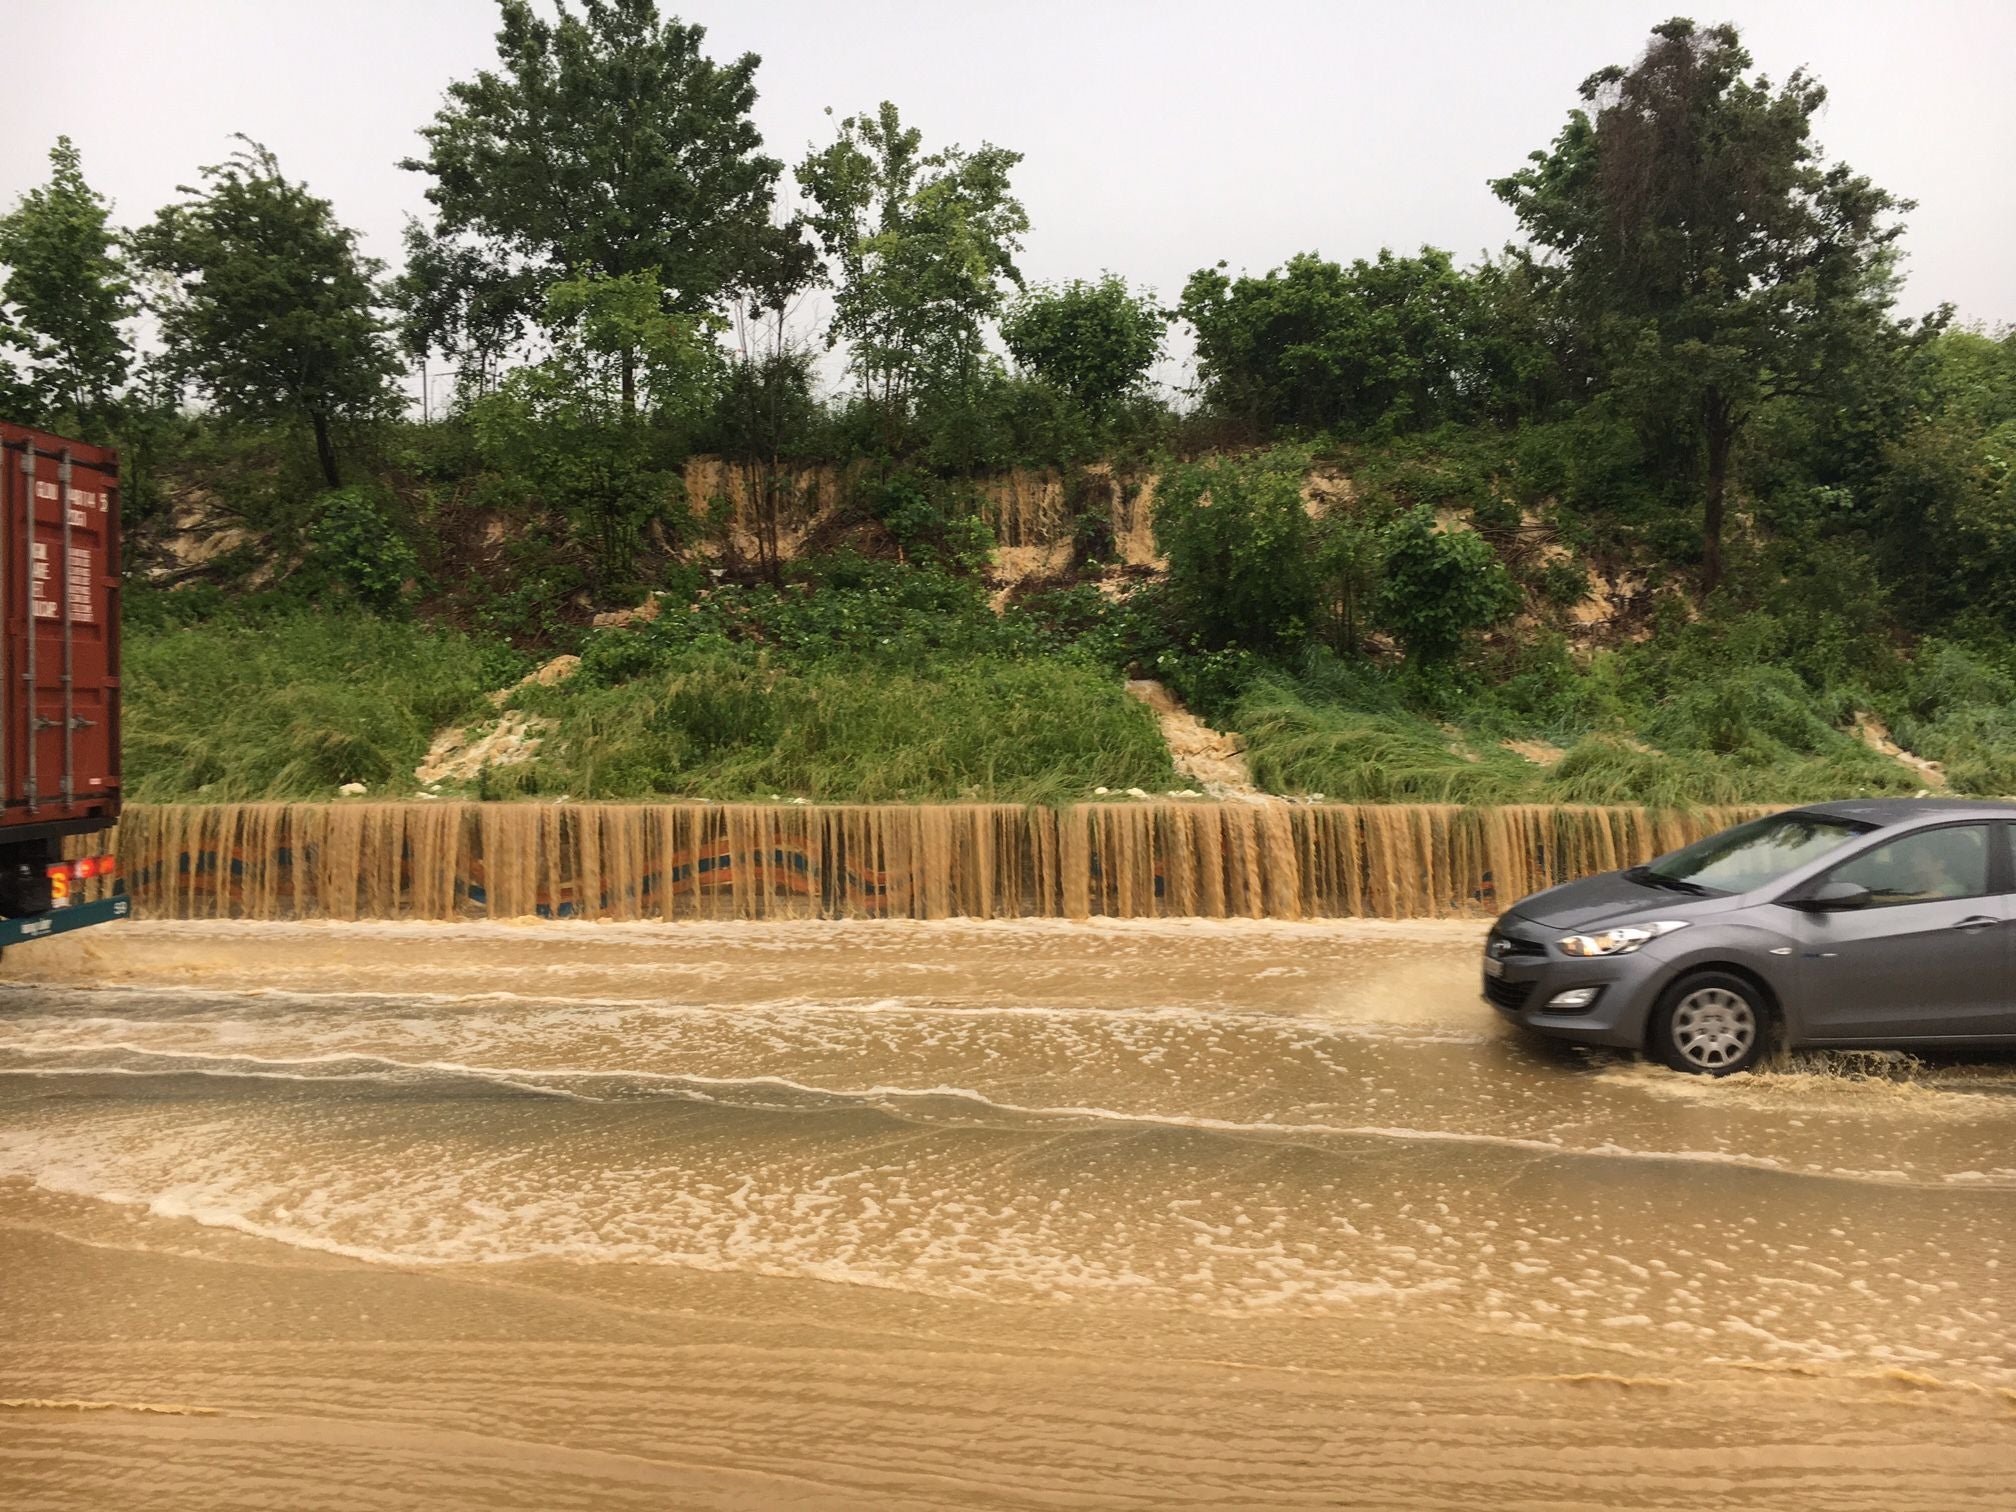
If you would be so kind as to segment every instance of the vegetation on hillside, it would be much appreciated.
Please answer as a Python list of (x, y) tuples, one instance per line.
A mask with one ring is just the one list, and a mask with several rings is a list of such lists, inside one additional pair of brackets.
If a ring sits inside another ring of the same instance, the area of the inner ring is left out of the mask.
[(436, 730), (487, 713), (484, 693), (515, 666), (508, 648), (487, 647), (457, 632), (351, 610), (325, 613), (295, 608), (254, 615), (223, 612), (185, 620), (181, 605), (142, 602), (140, 623), (130, 623), (124, 669), (127, 794), (141, 801), (329, 798), (343, 784), (362, 782), (375, 789), (407, 787)]
[[(1802, 72), (1768, 82), (1729, 27), (1663, 23), (1635, 62), (1593, 73), (1555, 141), (1490, 187), (1517, 212), (1525, 240), (1473, 268), (1432, 247), (1339, 261), (1304, 251), (1265, 271), (1200, 268), (1168, 308), (1113, 273), (1031, 287), (1017, 265), (1030, 230), (1009, 148), (936, 143), (889, 102), (845, 117), (789, 171), (752, 125), (760, 61), (708, 59), (704, 33), (639, 0), (546, 8), (504, 0), (496, 67), (451, 85), (415, 159), (434, 215), (408, 228), (405, 267), (389, 279), (325, 202), (249, 140), (144, 226), (121, 232), (67, 140), (51, 151), (51, 177), (0, 218), (0, 412), (124, 449), (134, 573), (127, 690), (130, 765), (141, 797), (322, 796), (348, 780), (400, 791), (438, 726), (493, 717), (484, 696), (561, 651), (583, 656), (576, 678), (512, 695), (549, 728), (539, 758), (474, 785), (488, 795), (1057, 799), (1178, 781), (1122, 675), (1162, 678), (1202, 715), (1242, 734), (1263, 787), (1342, 800), (1724, 802), (1915, 790), (1929, 779), (1864, 739), (1877, 724), (1966, 793), (2016, 793), (2016, 335), (1896, 310), (1904, 202), (1823, 153), (1812, 132), (1825, 92)], [(994, 581), (976, 481), (1016, 464), (1059, 469), (1074, 512), (1069, 567), (1025, 583)], [(1152, 474), (1160, 574), (1119, 564), (1120, 504)], [(798, 561), (783, 546), (808, 466), (845, 481)], [(1151, 383), (1173, 321), (1194, 337), (1197, 388), (1174, 403)], [(190, 564), (156, 544), (192, 508), (237, 544)], [(731, 533), (726, 499), (687, 496), (686, 461), (722, 457), (749, 513)], [(400, 352), (430, 384), (419, 415), (399, 393)], [(831, 324), (805, 332), (793, 314), (823, 284)], [(650, 602), (655, 620), (594, 630), (595, 615)], [(844, 355), (846, 383), (822, 390), (819, 343)], [(133, 346), (141, 300), (166, 339)]]

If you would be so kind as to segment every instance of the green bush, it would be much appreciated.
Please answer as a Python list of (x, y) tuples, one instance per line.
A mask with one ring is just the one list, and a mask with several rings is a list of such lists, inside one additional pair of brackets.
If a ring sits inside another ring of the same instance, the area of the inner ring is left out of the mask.
[(1756, 803), (1799, 803), (1853, 796), (1910, 794), (1917, 786), (1908, 771), (1872, 753), (1844, 744), (1823, 755), (1787, 757), (1764, 764), (1698, 750), (1652, 750), (1618, 737), (1597, 735), (1578, 742), (1546, 776), (1543, 792), (1548, 801), (1602, 804), (1628, 803), (1662, 807)]
[(1781, 667), (1750, 666), (1694, 683), (1674, 693), (1651, 714), (1644, 731), (1652, 742), (1673, 748), (1705, 751), (1765, 764), (1793, 755), (1819, 754), (1848, 740), (1819, 715), (1809, 692), (1795, 675)]
[(313, 562), (336, 581), (344, 585), (367, 607), (381, 611), (397, 606), (420, 569), (416, 552), (392, 522), (384, 500), (367, 486), (356, 485), (324, 493), (318, 501), (311, 534)]
[(978, 513), (976, 501), (953, 486), (906, 468), (862, 484), (860, 501), (906, 554), (929, 565), (971, 569), (985, 563), (994, 546), (993, 535)]
[(606, 586), (628, 577), (654, 523), (676, 545), (695, 530), (676, 463), (683, 451), (676, 434), (646, 418), (618, 413), (612, 402), (584, 388), (568, 366), (557, 359), (514, 369), (496, 390), (471, 404), (469, 418), (479, 455), (500, 480), (492, 488), (559, 514), (594, 565), (597, 578)]
[(1167, 557), (1171, 594), (1201, 646), (1214, 650), (1236, 647), (1265, 650), (1296, 646), (1306, 638), (1318, 612), (1318, 583), (1312, 525), (1301, 496), (1309, 460), (1304, 452), (1282, 450), (1239, 459), (1221, 458), (1171, 468), (1159, 485), (1153, 525), (1158, 547)]
[(1412, 659), (1430, 667), (1446, 665), (1455, 659), (1471, 635), (1496, 623), (1517, 606), (1517, 590), (1487, 541), (1471, 530), (1438, 528), (1433, 511), (1424, 505), (1414, 509), (1388, 527), (1384, 553), (1384, 580), (1376, 611), (1381, 624), (1396, 636)]
[(1535, 590), (1543, 601), (1559, 609), (1572, 609), (1585, 601), (1590, 593), (1588, 567), (1578, 559), (1570, 556), (1549, 560), (1540, 567), (1534, 577)]
[(1242, 717), (1242, 700), (1257, 679), (1269, 671), (1272, 663), (1250, 651), (1235, 648), (1215, 651), (1191, 651), (1163, 650), (1153, 663), (1153, 671), (1193, 712), (1208, 720), (1236, 721)]
[(630, 627), (597, 631), (587, 636), (582, 652), (594, 680), (610, 685), (698, 645), (732, 644), (768, 648), (797, 665), (837, 656), (921, 665), (949, 654), (1014, 654), (1039, 646), (1037, 627), (1025, 616), (997, 616), (989, 606), (986, 588), (977, 580), (934, 565), (909, 565), (844, 553), (792, 564), (784, 585), (726, 583), (693, 592), (684, 603), (679, 588), (663, 596), (658, 619)]
[(1944, 766), (1948, 782), (1957, 792), (1988, 796), (2016, 796), (2016, 678), (1978, 651), (1951, 641), (1935, 640), (1923, 644), (1904, 677), (1900, 694), (1890, 709), (1893, 736), (1908, 749)]

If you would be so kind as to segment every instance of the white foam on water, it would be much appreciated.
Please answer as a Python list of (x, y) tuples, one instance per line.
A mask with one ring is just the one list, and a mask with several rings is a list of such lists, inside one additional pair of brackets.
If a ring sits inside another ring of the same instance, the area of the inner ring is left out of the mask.
[[(380, 1184), (349, 1176), (314, 1190), (262, 1178), (251, 1166), (210, 1159), (210, 1172), (194, 1178), (161, 1172), (160, 1185), (112, 1179), (103, 1159), (44, 1147), (34, 1183), (45, 1191), (143, 1210), (152, 1218), (189, 1223), (373, 1264), (404, 1266), (494, 1265), (559, 1260), (582, 1264), (625, 1263), (797, 1278), (953, 1296), (1048, 1302), (1099, 1292), (1168, 1300), (1179, 1285), (1209, 1310), (1236, 1313), (1277, 1308), (1387, 1303), (1450, 1290), (1448, 1277), (1413, 1278), (1388, 1265), (1386, 1274), (1358, 1276), (1330, 1267), (1283, 1266), (1277, 1254), (1247, 1275), (1225, 1274), (1197, 1293), (1197, 1278), (1174, 1277), (1153, 1258), (1137, 1269), (1135, 1249), (1098, 1241), (1020, 1201), (998, 1209), (971, 1193), (939, 1185), (917, 1187), (878, 1168), (829, 1171), (809, 1181), (809, 1195), (827, 1194), (831, 1202), (806, 1204), (807, 1187), (777, 1187), (744, 1175), (733, 1187), (687, 1173), (676, 1191), (637, 1181), (643, 1173), (602, 1172), (589, 1192), (538, 1185), (479, 1200), (467, 1194), (474, 1170), (424, 1180), (406, 1170)], [(932, 1214), (921, 1226), (913, 1215), (921, 1208)]]
[[(245, 1065), (228, 1068), (192, 1065), (151, 1068), (119, 1066), (0, 1067), (0, 1078), (78, 1078), (111, 1077), (163, 1079), (196, 1076), (224, 1081), (256, 1080), (310, 1084), (343, 1083), (374, 1083), (384, 1085), (412, 1085), (415, 1079), (404, 1071), (388, 1069), (370, 1071), (310, 1073), (279, 1068), (304, 1062), (263, 1062), (247, 1056)], [(570, 1090), (486, 1074), (472, 1076), (487, 1085), (537, 1096), (580, 1102), (598, 1101)], [(355, 1056), (327, 1057), (331, 1063), (345, 1063), (361, 1059)], [(207, 1055), (172, 1057), (178, 1059), (231, 1059)], [(438, 1071), (443, 1067), (413, 1068)], [(163, 1052), (133, 1052), (154, 1055)]]
[[(1977, 1206), (1927, 1207), (1888, 1237), (1813, 1226), (1799, 1211), (1854, 1211), (1855, 1198), (1812, 1191), (1793, 1207), (1736, 1198), (1741, 1223), (1701, 1212), (1589, 1205), (1591, 1191), (1633, 1192), (1621, 1177), (1568, 1169), (1524, 1183), (1523, 1155), (1561, 1156), (1558, 1147), (1472, 1139), (1496, 1164), (1388, 1158), (1399, 1142), (1448, 1141), (1434, 1131), (1390, 1126), (1349, 1165), (1326, 1167), (1285, 1151), (1143, 1146), (1108, 1131), (1149, 1122), (1249, 1136), (1279, 1134), (1280, 1126), (1219, 1118), (1143, 1119), (1106, 1108), (1035, 1109), (1036, 1117), (1085, 1126), (1067, 1136), (952, 1120), (897, 1138), (860, 1124), (795, 1128), (791, 1119), (694, 1112), (669, 1125), (638, 1119), (634, 1103), (527, 1115), (522, 1105), (245, 1099), (221, 1105), (48, 1102), (0, 1124), (0, 1176), (142, 1212), (166, 1226), (148, 1242), (175, 1247), (175, 1224), (193, 1224), (376, 1265), (627, 1264), (814, 1280), (956, 1298), (1057, 1306), (1096, 1298), (1231, 1317), (1347, 1312), (1401, 1324), (1411, 1316), (1644, 1356), (1693, 1358), (1712, 1337), (1850, 1363), (1909, 1358), (1985, 1379), (2008, 1371), (2011, 1328), (1991, 1284), (1956, 1298), (1924, 1281), (1938, 1268), (1934, 1242), (1977, 1255), (1993, 1219)], [(993, 1119), (1008, 1110), (965, 1085), (835, 1088), (773, 1077), (769, 1089), (796, 1097), (878, 1099), (916, 1111), (936, 1099)]]
[[(113, 987), (65, 988), (62, 995), (81, 1001), (128, 998), (145, 1006), (160, 998), (184, 998), (220, 1013), (269, 1003), (307, 1010), (361, 1004), (383, 1009), (498, 1007), (559, 1013), (625, 1011), (679, 1018), (725, 1018), (739, 1023), (764, 1014), (799, 1019), (806, 1015), (1024, 1020), (1071, 1025), (1154, 1025), (1309, 1032), (1347, 1039), (1393, 1039), (1417, 1043), (1459, 1045), (1488, 1043), (1497, 1036), (1418, 1019), (1261, 1011), (1212, 1002), (1115, 1006), (1098, 1002), (1015, 1004), (977, 998), (874, 996), (858, 998), (788, 995), (728, 1003), (684, 1001), (655, 994), (635, 997), (552, 995), (500, 990), (449, 993), (410, 989), (325, 991), (254, 987), (226, 993), (199, 987)], [(161, 1021), (150, 1015), (135, 1019), (101, 1014), (90, 1017), (47, 1013), (7, 1019), (8, 1024), (187, 1022), (191, 1015)]]
[[(240, 1052), (164, 1050), (123, 1041), (69, 1047), (185, 1063), (223, 1063), (248, 1069), (242, 1074), (289, 1080), (415, 1078), (436, 1075), (584, 1102), (599, 1100), (563, 1084), (597, 1082), (663, 1087), (678, 1096), (699, 1088), (714, 1093), (773, 1089), (826, 1104), (885, 1107), (908, 1115), (925, 1102), (963, 1103), (984, 1118), (1147, 1126), (1233, 1136), (1292, 1140), (1370, 1140), (1505, 1148), (1555, 1158), (1716, 1165), (1800, 1177), (1912, 1187), (1952, 1184), (1980, 1188), (2002, 1185), (1993, 1172), (1965, 1172), (1965, 1180), (1925, 1180), (1899, 1168), (1807, 1167), (1775, 1157), (1722, 1150), (1622, 1146), (1608, 1139), (1579, 1145), (1557, 1135), (1549, 1139), (1477, 1130), (1373, 1124), (1229, 1118), (1160, 1110), (1129, 1110), (1100, 1105), (1014, 1103), (962, 1084), (836, 1086), (781, 1075), (710, 1075), (601, 1067), (494, 1067), (444, 1059), (412, 1060), (348, 1051), (284, 1059)], [(0, 1068), (0, 1076), (120, 1074), (115, 1067)], [(339, 1078), (300, 1069), (365, 1064), (378, 1069)], [(226, 1078), (231, 1073), (212, 1064), (207, 1074)], [(767, 1113), (793, 1111), (790, 1107), (759, 1105)]]
[[(1972, 1121), (2005, 1112), (1992, 1101), (1997, 1095), (2016, 1091), (2016, 1067), (2003, 1078), (1971, 1067), (1954, 1076), (1904, 1055), (1876, 1056), (1869, 1052), (1806, 1051), (1786, 1063), (1721, 1078), (1685, 1075), (1647, 1061), (1625, 1060), (1604, 1065), (1596, 1074), (1601, 1082), (1640, 1095), (1699, 1106), (1732, 1107), (1784, 1115), (1839, 1114), (1875, 1119)], [(2016, 1122), (2016, 1102), (2006, 1110)]]
[(1379, 919), (1119, 918), (1104, 916), (1083, 920), (1058, 918), (978, 919), (838, 919), (629, 921), (615, 922), (531, 918), (470, 921), (390, 920), (298, 920), (292, 921), (143, 919), (122, 925), (121, 933), (134, 939), (244, 940), (283, 950), (291, 937), (469, 941), (492, 947), (516, 940), (547, 947), (589, 943), (601, 948), (631, 944), (641, 947), (663, 942), (732, 944), (736, 949), (798, 950), (808, 942), (851, 942), (870, 948), (901, 949), (907, 936), (924, 937), (941, 947), (948, 936), (1009, 951), (1023, 948), (1023, 937), (1112, 938), (1122, 941), (1172, 936), (1245, 942), (1276, 935), (1292, 939), (1327, 937), (1343, 942), (1464, 942), (1483, 939), (1488, 919)]

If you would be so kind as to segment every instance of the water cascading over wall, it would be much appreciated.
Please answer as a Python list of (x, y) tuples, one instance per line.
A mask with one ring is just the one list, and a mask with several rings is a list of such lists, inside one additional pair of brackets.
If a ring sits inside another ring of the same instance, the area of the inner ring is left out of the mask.
[(645, 919), (1154, 917), (1399, 918), (1493, 913), (1514, 899), (1557, 882), (1646, 860), (1763, 809), (1672, 811), (1596, 807), (1139, 803), (1052, 808), (980, 804), (904, 806), (501, 804), (418, 803), (130, 806), (117, 834), (121, 869), (141, 914), (169, 918)]

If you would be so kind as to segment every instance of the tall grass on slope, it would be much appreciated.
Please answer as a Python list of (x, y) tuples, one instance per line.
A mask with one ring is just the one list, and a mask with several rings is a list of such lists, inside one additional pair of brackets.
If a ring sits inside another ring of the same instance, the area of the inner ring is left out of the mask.
[(439, 727), (475, 717), (497, 668), (496, 655), (462, 634), (351, 613), (301, 613), (242, 623), (208, 623), (133, 632), (126, 641), (124, 671), (125, 752), (128, 796), (145, 802), (331, 798), (344, 783), (362, 781), (374, 791), (410, 789), (413, 772)]
[(1598, 734), (1576, 742), (1559, 764), (1543, 774), (1539, 795), (1543, 801), (1599, 805), (1626, 804), (1665, 808), (1744, 804), (1801, 803), (1853, 796), (1907, 795), (1917, 790), (1912, 775), (1888, 759), (1846, 743), (1820, 755), (1787, 754), (1780, 762), (1760, 764), (1700, 750), (1655, 750), (1616, 736)]
[(1955, 792), (1985, 796), (2016, 796), (2016, 674), (1978, 651), (1952, 642), (1928, 641), (1920, 650), (1902, 688), (1886, 702), (1893, 735), (1909, 749), (1944, 766), (1947, 781)]
[(1684, 690), (1641, 721), (1659, 749), (1616, 734), (1585, 735), (1554, 768), (1539, 768), (1486, 738), (1464, 738), (1416, 714), (1387, 710), (1374, 712), (1313, 698), (1285, 679), (1261, 679), (1239, 703), (1235, 715), (1256, 780), (1268, 791), (1352, 802), (1443, 802), (1469, 804), (1548, 802), (1684, 807), (1745, 803), (1798, 803), (1845, 796), (1912, 793), (1916, 775), (1872, 751), (1797, 699), (1793, 682), (1762, 672)]
[(949, 658), (925, 667), (833, 658), (791, 669), (749, 651), (697, 648), (626, 682), (524, 690), (518, 705), (557, 721), (536, 763), (499, 775), (498, 782), (518, 792), (610, 799), (670, 796), (761, 800), (776, 795), (833, 803), (956, 800), (1059, 802), (1083, 799), (1096, 787), (1168, 789), (1175, 778), (1154, 717), (1102, 670), (1062, 658)]
[(1534, 772), (1521, 758), (1494, 746), (1466, 752), (1450, 735), (1424, 719), (1402, 714), (1369, 712), (1332, 704), (1310, 702), (1286, 682), (1263, 679), (1238, 704), (1236, 716), (1255, 780), (1266, 792), (1321, 795), (1340, 802), (1432, 802), (1477, 805), (1525, 801), (1533, 795)]

